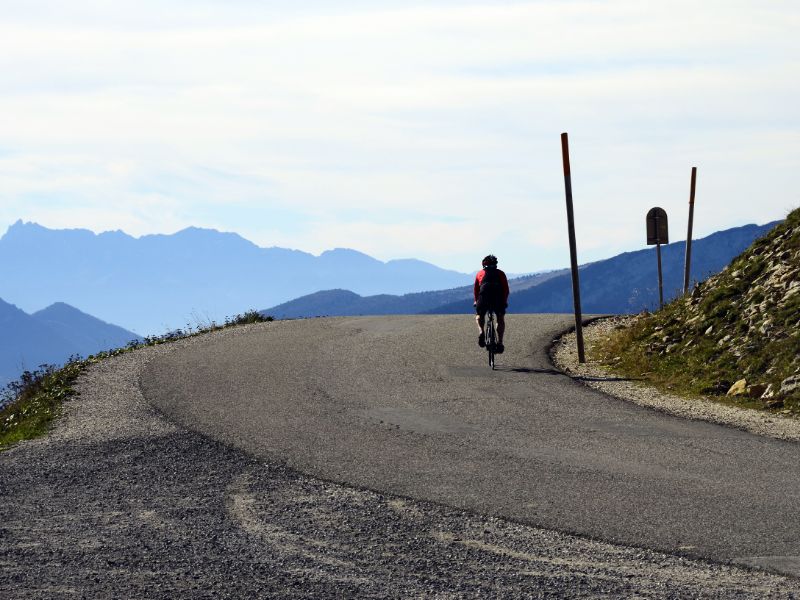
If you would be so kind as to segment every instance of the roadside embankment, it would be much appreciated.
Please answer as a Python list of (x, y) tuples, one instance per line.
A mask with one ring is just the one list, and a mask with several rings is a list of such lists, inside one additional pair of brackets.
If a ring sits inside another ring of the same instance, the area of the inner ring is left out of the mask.
[(613, 369), (603, 365), (593, 348), (605, 340), (620, 328), (629, 326), (636, 317), (610, 317), (594, 321), (583, 328), (587, 350), (587, 363), (579, 364), (574, 331), (559, 338), (553, 347), (551, 355), (555, 365), (567, 374), (591, 387), (626, 401), (684, 418), (711, 422), (782, 440), (800, 441), (800, 419), (778, 413), (746, 408), (719, 402), (710, 397), (681, 395), (660, 390), (643, 379), (634, 379), (615, 373)]

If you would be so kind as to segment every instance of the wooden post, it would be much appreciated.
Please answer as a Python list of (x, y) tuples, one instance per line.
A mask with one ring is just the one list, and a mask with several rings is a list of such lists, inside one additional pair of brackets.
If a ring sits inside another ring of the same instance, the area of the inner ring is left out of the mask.
[(688, 291), (690, 279), (691, 256), (693, 217), (695, 197), (696, 179), (697, 168), (692, 166), (690, 189), (688, 228), (686, 243), (685, 256), (684, 293), (685, 295)]
[(565, 185), (568, 227), (572, 281), (578, 355), (579, 363), (585, 363), (584, 342), (583, 337), (579, 279), (574, 221), (574, 217), (568, 144), (568, 136), (566, 132), (561, 134), (562, 155)]

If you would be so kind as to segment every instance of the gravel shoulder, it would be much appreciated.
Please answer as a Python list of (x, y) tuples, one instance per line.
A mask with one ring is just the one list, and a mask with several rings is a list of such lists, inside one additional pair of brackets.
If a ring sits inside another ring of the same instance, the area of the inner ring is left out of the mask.
[[(551, 351), (551, 356), (556, 367), (590, 387), (620, 399), (645, 407), (683, 418), (724, 425), (759, 435), (794, 442), (800, 441), (800, 419), (724, 405), (713, 401), (665, 393), (644, 383), (621, 378), (609, 370), (589, 360), (583, 364), (578, 362), (575, 335), (574, 330), (560, 337), (555, 343)], [(616, 327), (624, 324), (630, 317), (611, 317), (595, 320), (584, 327), (584, 341), (587, 346), (605, 336)]]
[(0, 598), (229, 598), (252, 597), (308, 598), (355, 597), (387, 598), (404, 597), (458, 598), (465, 597), (726, 597), (795, 597), (800, 589), (795, 579), (754, 570), (595, 541), (411, 499), (353, 488), (311, 478), (278, 464), (273, 464), (168, 422), (145, 402), (137, 382), (144, 367), (154, 358), (210, 341), (243, 335), (254, 328), (283, 327), (279, 322), (225, 330), (164, 346), (143, 349), (104, 361), (90, 368), (78, 381), (80, 396), (66, 404), (63, 417), (49, 436), (17, 445), (0, 457)]

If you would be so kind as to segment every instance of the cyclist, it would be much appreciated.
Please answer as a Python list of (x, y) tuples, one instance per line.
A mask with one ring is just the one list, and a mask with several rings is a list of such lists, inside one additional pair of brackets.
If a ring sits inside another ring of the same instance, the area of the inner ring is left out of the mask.
[(477, 313), (476, 320), (480, 332), (478, 341), (479, 347), (485, 347), (485, 339), (484, 326), (486, 311), (493, 310), (497, 317), (497, 330), (498, 342), (495, 349), (495, 353), (500, 354), (504, 351), (503, 339), (505, 327), (505, 314), (509, 293), (509, 286), (505, 273), (497, 268), (498, 259), (493, 255), (488, 255), (482, 261), (482, 270), (477, 273), (474, 285), (474, 305)]

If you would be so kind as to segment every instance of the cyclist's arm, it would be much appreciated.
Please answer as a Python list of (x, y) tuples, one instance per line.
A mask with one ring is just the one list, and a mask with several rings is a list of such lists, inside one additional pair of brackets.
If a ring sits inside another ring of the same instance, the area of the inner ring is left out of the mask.
[(501, 272), (500, 275), (501, 282), (503, 289), (505, 302), (508, 303), (508, 298), (510, 294), (510, 290), (507, 278), (504, 272)]
[(474, 302), (477, 303), (479, 297), (480, 289), (480, 276), (481, 272), (479, 272), (476, 276), (474, 284)]

